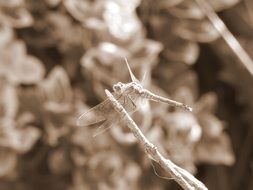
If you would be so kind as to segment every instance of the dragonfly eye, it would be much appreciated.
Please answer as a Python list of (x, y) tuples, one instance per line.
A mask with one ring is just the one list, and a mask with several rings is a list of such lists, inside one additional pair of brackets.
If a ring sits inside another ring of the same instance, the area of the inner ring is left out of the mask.
[(119, 82), (120, 83), (115, 84), (113, 87), (114, 92), (119, 93), (121, 93), (123, 88), (123, 84)]

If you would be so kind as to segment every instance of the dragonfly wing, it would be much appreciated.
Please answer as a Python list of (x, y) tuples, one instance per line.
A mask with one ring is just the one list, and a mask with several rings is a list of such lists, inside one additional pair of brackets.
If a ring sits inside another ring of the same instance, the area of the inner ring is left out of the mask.
[(117, 112), (115, 111), (116, 112), (111, 112), (111, 113), (110, 117), (106, 120), (102, 121), (97, 124), (99, 124), (98, 128), (97, 126), (95, 132), (93, 132), (93, 137), (94, 137), (101, 134), (107, 130), (113, 125), (117, 125), (123, 118), (119, 116)]
[(89, 110), (81, 115), (77, 120), (77, 125), (80, 126), (85, 126), (96, 125), (98, 123), (103, 123), (101, 122), (107, 120), (107, 115), (110, 110), (112, 106), (111, 107), (110, 101), (111, 100), (107, 99), (106, 100), (94, 107)]
[[(85, 112), (77, 119), (77, 125), (80, 126), (94, 126), (94, 127), (104, 124), (102, 123), (111, 117), (114, 116), (114, 112), (116, 112), (113, 107), (112, 104), (109, 99), (106, 99), (106, 100)], [(118, 95), (114, 93), (113, 92), (114, 97), (120, 102), (122, 102), (121, 98), (122, 99), (124, 99), (122, 95)], [(116, 117), (113, 118), (116, 119)]]
[(107, 130), (113, 125), (111, 124), (116, 124), (116, 123), (109, 120), (105, 120), (100, 126), (96, 128), (95, 132), (93, 132), (93, 137), (97, 137), (96, 136), (101, 134)]
[[(114, 109), (112, 104), (109, 99), (106, 99), (106, 100), (94, 107), (89, 110), (80, 116), (77, 121), (77, 125), (80, 126), (89, 126), (93, 128), (95, 127), (96, 129), (94, 133), (93, 132), (93, 136), (96, 136), (102, 133), (108, 129), (114, 124), (118, 124), (121, 119), (122, 119), (118, 113)], [(135, 104), (130, 97), (122, 95), (118, 95), (113, 93), (114, 96), (120, 103), (130, 115), (132, 113), (136, 110), (136, 106)]]

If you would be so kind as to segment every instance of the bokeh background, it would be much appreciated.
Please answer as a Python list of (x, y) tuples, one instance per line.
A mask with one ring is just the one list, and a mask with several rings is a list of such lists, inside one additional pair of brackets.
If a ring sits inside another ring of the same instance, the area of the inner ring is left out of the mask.
[[(203, 181), (210, 190), (253, 190), (253, 77), (249, 70), (253, 67), (252, 60), (248, 59), (250, 66), (246, 69), (243, 62), (238, 59), (238, 52), (232, 51), (234, 43), (226, 44), (223, 37), (229, 35), (225, 30), (220, 34), (214, 27), (218, 21), (223, 21), (247, 53), (248, 57), (253, 57), (253, 0), (156, 0), (16, 0), (0, 0), (0, 190), (89, 190), (130, 189), (171, 190), (182, 189), (172, 180), (161, 179), (159, 176), (169, 177), (158, 165), (152, 166), (143, 150), (125, 126), (117, 124), (105, 133), (93, 138), (92, 133), (93, 129), (88, 127), (76, 127), (76, 118), (105, 99), (104, 89), (112, 90), (112, 85), (118, 82), (130, 82), (130, 77), (123, 59), (126, 57), (135, 75), (140, 79), (147, 73), (142, 85), (154, 93), (188, 104), (195, 110), (191, 113), (159, 103), (150, 103), (140, 108), (132, 117), (150, 141), (155, 144), (165, 156)], [(206, 16), (206, 12), (217, 17), (211, 22)]]

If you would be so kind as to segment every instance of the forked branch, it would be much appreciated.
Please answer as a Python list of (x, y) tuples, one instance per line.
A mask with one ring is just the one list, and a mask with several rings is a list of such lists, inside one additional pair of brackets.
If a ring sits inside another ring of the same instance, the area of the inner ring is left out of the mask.
[(106, 94), (111, 102), (114, 108), (120, 115), (125, 123), (144, 148), (148, 155), (150, 157), (159, 164), (162, 168), (166, 170), (169, 174), (183, 189), (188, 190), (207, 190), (207, 187), (201, 182), (188, 172), (185, 170), (176, 165), (171, 161), (170, 160), (163, 157), (163, 156), (154, 145), (150, 142), (148, 140), (141, 131), (137, 125), (132, 119), (123, 107), (114, 97), (108, 90), (105, 90)]

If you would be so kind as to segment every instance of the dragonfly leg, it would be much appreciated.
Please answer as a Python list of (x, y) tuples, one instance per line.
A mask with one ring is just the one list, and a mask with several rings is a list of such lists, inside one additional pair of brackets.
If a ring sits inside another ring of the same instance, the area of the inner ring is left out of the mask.
[[(132, 106), (129, 107), (134, 107), (136, 110), (136, 105), (130, 96), (126, 95), (127, 97), (130, 101), (132, 105)], [(127, 109), (127, 111), (128, 111), (128, 110)]]

